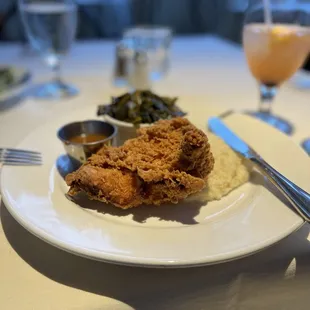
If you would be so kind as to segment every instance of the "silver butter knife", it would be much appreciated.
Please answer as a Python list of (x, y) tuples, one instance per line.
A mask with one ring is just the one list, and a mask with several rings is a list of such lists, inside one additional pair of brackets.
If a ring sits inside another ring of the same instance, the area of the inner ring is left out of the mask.
[(221, 138), (233, 149), (254, 163), (261, 173), (266, 176), (289, 201), (292, 205), (304, 219), (308, 222), (310, 222), (310, 194), (305, 191), (289, 180), (271, 166), (260, 156), (242, 140), (229, 129), (218, 117), (213, 117), (208, 120), (208, 125), (210, 130), (215, 134)]

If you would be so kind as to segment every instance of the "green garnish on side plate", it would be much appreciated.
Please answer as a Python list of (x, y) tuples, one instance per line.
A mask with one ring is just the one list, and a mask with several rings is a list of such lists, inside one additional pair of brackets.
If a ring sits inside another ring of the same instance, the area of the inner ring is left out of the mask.
[(132, 93), (126, 93), (118, 97), (112, 97), (110, 105), (99, 105), (97, 112), (98, 116), (106, 114), (118, 120), (131, 123), (138, 127), (141, 124), (149, 124), (157, 121), (161, 119), (170, 119), (174, 117), (179, 117), (187, 115), (176, 105), (177, 97), (161, 97), (147, 90), (148, 91), (136, 91)]
[(14, 77), (13, 70), (9, 68), (0, 68), (0, 92), (2, 92), (8, 89), (8, 87), (14, 83)]

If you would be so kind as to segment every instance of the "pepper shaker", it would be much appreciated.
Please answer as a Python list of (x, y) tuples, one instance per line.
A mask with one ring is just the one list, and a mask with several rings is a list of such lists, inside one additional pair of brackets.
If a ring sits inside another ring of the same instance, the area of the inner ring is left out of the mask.
[(125, 43), (121, 41), (116, 45), (115, 54), (115, 61), (114, 70), (113, 81), (116, 86), (121, 87), (126, 86), (127, 84), (127, 70), (128, 52), (129, 52), (127, 47)]

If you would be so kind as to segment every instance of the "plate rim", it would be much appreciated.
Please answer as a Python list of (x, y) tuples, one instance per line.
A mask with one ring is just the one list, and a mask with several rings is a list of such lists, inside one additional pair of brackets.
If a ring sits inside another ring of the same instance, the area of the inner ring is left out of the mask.
[[(188, 263), (181, 263), (176, 260), (174, 261), (158, 262), (145, 259), (139, 262), (135, 259), (130, 258), (124, 259), (119, 259), (126, 256), (119, 256), (111, 254), (106, 254), (107, 258), (90, 255), (82, 251), (82, 248), (66, 244), (66, 246), (56, 238), (39, 229), (41, 233), (37, 233), (37, 227), (29, 225), (23, 219), (16, 215), (14, 208), (12, 208), (1, 188), (1, 193), (4, 204), (5, 207), (12, 216), (23, 228), (36, 237), (52, 246), (71, 254), (97, 261), (119, 265), (150, 268), (189, 268), (219, 264), (237, 260), (254, 255), (276, 244), (287, 237), (294, 232), (300, 229), (306, 222), (303, 219), (302, 222), (291, 227), (292, 229), (285, 235), (279, 236), (281, 237), (269, 240), (274, 240), (263, 247), (257, 247), (257, 248), (239, 255), (225, 259), (217, 260), (212, 260), (207, 262), (199, 260)], [(93, 251), (91, 252), (95, 253), (98, 251)]]

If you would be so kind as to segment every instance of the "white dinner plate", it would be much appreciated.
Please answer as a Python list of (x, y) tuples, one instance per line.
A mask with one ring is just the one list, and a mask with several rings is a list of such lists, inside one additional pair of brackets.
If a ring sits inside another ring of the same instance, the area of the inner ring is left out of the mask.
[[(32, 132), (17, 146), (21, 148), (41, 151), (44, 159), (44, 165), (40, 167), (4, 167), (1, 176), (1, 189), (4, 201), (9, 211), (20, 224), (38, 237), (55, 246), (70, 252), (93, 259), (123, 264), (160, 267), (185, 267), (217, 263), (234, 259), (249, 255), (267, 247), (282, 239), (303, 225), (303, 221), (282, 199), (278, 198), (275, 192), (270, 190), (265, 180), (257, 174), (248, 182), (219, 201), (215, 201), (204, 205), (191, 199), (177, 205), (154, 207), (142, 207), (125, 211), (108, 205), (102, 205), (102, 213), (95, 211), (99, 203), (84, 201), (84, 209), (65, 198), (67, 188), (56, 166), (56, 159), (64, 153), (61, 143), (56, 139), (56, 132), (59, 127), (68, 121), (92, 118), (95, 112), (92, 107), (83, 111), (74, 112), (64, 118), (55, 120)], [(289, 138), (268, 125), (244, 115), (235, 114), (224, 120), (231, 128), (253, 147), (273, 166), (306, 190), (310, 191), (310, 162), (308, 156)], [(219, 112), (204, 105), (192, 104), (189, 118), (200, 128), (204, 127), (209, 116), (215, 115)]]

